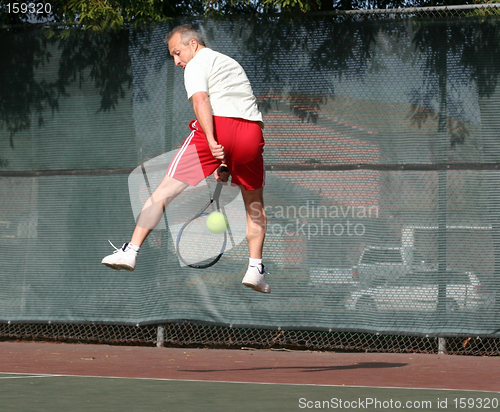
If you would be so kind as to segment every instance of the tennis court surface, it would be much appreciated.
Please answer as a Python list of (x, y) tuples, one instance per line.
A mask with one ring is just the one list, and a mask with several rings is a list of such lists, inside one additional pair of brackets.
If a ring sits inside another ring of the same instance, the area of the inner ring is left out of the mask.
[(0, 342), (0, 387), (1, 411), (202, 411), (369, 410), (373, 411), (408, 410), (451, 411), (500, 410), (500, 357), (474, 357), (443, 355), (318, 352), (274, 350), (237, 350), (137, 347), (76, 344), (17, 342)]

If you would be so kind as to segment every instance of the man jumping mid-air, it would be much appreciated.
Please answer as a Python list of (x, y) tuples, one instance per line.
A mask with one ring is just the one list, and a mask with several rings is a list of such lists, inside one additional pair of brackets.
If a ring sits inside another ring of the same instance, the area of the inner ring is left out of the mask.
[[(267, 222), (263, 202), (263, 189), (265, 178), (263, 155), (264, 145), (262, 115), (258, 108), (249, 80), (240, 64), (231, 58), (208, 48), (200, 34), (191, 25), (183, 25), (172, 30), (165, 39), (176, 65), (184, 69), (184, 80), (188, 98), (192, 103), (196, 119), (190, 123), (191, 133), (186, 139), (171, 163), (164, 178), (144, 206), (130, 241), (102, 260), (103, 264), (114, 269), (135, 270), (137, 255), (143, 242), (160, 221), (166, 206), (189, 185), (195, 186), (204, 178), (213, 173), (217, 181), (226, 182), (231, 174), (233, 183), (240, 187), (246, 211), (247, 240), (249, 249), (249, 267), (241, 283), (257, 291), (269, 294), (271, 290), (266, 281), (266, 271), (262, 263), (262, 254)], [(192, 159), (187, 159), (192, 151), (185, 148), (195, 149), (203, 172), (201, 176), (192, 171)], [(226, 166), (230, 173), (222, 171), (221, 166)]]

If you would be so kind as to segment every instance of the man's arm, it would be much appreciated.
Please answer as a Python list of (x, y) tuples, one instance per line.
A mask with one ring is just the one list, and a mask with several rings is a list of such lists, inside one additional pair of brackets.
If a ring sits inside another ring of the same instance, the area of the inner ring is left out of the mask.
[(207, 92), (197, 92), (192, 97), (193, 108), (196, 117), (207, 139), (208, 144), (213, 156), (217, 159), (221, 160), (224, 164), (224, 159), (225, 155), (223, 146), (217, 143), (214, 136), (214, 131), (212, 110)]

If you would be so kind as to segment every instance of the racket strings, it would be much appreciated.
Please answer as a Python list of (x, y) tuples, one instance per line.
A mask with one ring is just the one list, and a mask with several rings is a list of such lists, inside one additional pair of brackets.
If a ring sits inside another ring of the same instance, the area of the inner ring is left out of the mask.
[(206, 223), (209, 212), (198, 217), (187, 224), (182, 231), (178, 239), (177, 248), (179, 254), (187, 265), (192, 265), (212, 259), (216, 258), (224, 249), (225, 233), (217, 234), (210, 231), (207, 227)]

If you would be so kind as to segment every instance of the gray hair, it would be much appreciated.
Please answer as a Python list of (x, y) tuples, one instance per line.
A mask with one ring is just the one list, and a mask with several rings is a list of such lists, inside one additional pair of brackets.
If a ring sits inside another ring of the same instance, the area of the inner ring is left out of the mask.
[(184, 45), (188, 45), (191, 39), (195, 39), (200, 45), (205, 46), (205, 42), (201, 34), (190, 25), (186, 24), (184, 25), (178, 26), (169, 32), (165, 39), (165, 43), (169, 44), (168, 43), (174, 34), (180, 33), (180, 37), (181, 41)]

